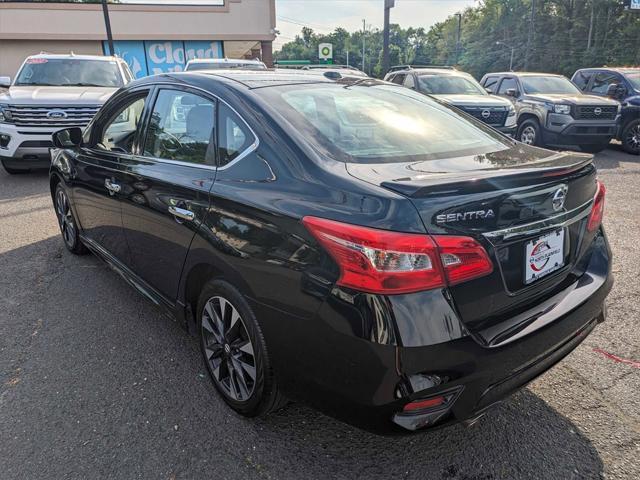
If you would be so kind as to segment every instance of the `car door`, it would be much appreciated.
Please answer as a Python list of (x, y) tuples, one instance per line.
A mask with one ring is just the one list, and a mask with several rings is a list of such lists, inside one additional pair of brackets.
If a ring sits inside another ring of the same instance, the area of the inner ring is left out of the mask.
[(130, 249), (135, 273), (149, 286), (171, 303), (175, 302), (181, 271), (192, 240), (206, 217), (209, 206), (209, 194), (216, 175), (215, 120), (216, 100), (199, 91), (172, 85), (157, 85), (154, 90), (144, 121), (145, 126), (135, 155), (121, 159), (126, 175), (123, 187), (125, 197), (122, 204), (124, 233)]
[(122, 229), (121, 207), (123, 198), (121, 190), (125, 175), (122, 169), (121, 159), (131, 154), (138, 133), (137, 129), (149, 94), (148, 88), (128, 92), (113, 99), (98, 115), (86, 135), (88, 141), (80, 149), (74, 161), (74, 168), (71, 187), (77, 218), (82, 230), (82, 236), (93, 245), (125, 265), (130, 263), (129, 252)]

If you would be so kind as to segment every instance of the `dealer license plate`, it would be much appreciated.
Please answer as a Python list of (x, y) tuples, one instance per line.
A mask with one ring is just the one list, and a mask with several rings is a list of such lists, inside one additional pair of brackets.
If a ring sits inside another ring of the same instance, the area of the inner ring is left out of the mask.
[(564, 239), (565, 233), (564, 228), (530, 241), (526, 244), (525, 259), (525, 284), (529, 284), (563, 267), (565, 255), (564, 252)]

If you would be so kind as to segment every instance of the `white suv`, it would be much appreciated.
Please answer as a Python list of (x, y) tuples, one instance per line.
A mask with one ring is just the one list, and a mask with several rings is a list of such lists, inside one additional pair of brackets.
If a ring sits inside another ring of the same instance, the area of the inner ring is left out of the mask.
[(0, 88), (9, 87), (0, 93), (0, 160), (8, 173), (19, 173), (35, 168), (48, 167), (50, 162), (49, 148), (53, 146), (51, 139), (54, 131), (72, 126), (85, 127), (105, 101), (118, 89), (133, 79), (131, 72), (125, 61), (117, 57), (78, 55), (71, 54), (65, 55), (41, 54), (26, 58), (12, 84), (9, 77), (0, 77)]

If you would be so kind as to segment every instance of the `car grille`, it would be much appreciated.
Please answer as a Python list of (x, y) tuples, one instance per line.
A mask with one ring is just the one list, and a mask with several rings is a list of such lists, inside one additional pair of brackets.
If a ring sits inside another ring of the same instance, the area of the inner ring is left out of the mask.
[(78, 126), (82, 127), (87, 125), (99, 110), (100, 106), (96, 105), (70, 106), (35, 106), (15, 105), (8, 108), (12, 118), (13, 123), (20, 126), (64, 127), (73, 126)]
[(462, 110), (480, 120), (492, 126), (504, 126), (509, 111), (506, 108), (502, 107), (497, 108), (493, 107), (460, 107)]
[[(618, 106), (595, 106), (577, 106), (576, 111), (576, 119), (583, 120), (611, 120), (616, 118), (618, 111)], [(599, 109), (599, 114), (596, 113), (597, 109)]]

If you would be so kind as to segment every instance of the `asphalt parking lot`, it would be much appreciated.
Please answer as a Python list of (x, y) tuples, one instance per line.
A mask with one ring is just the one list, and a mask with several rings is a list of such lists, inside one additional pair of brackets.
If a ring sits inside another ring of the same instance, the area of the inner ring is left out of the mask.
[(640, 230), (640, 158), (625, 154), (616, 145), (596, 156), (601, 178), (608, 188), (605, 223), (615, 256), (616, 285), (609, 298), (609, 319), (563, 362), (469, 428), (458, 426), (413, 436), (392, 438), (374, 436), (326, 417), (302, 405), (293, 404), (263, 420), (246, 420), (232, 413), (216, 395), (202, 364), (196, 341), (92, 256), (74, 257), (63, 248), (51, 203), (46, 172), (11, 177), (0, 171), (0, 473), (1, 479), (132, 478), (166, 479), (237, 478), (489, 479), (506, 478), (640, 478)]

